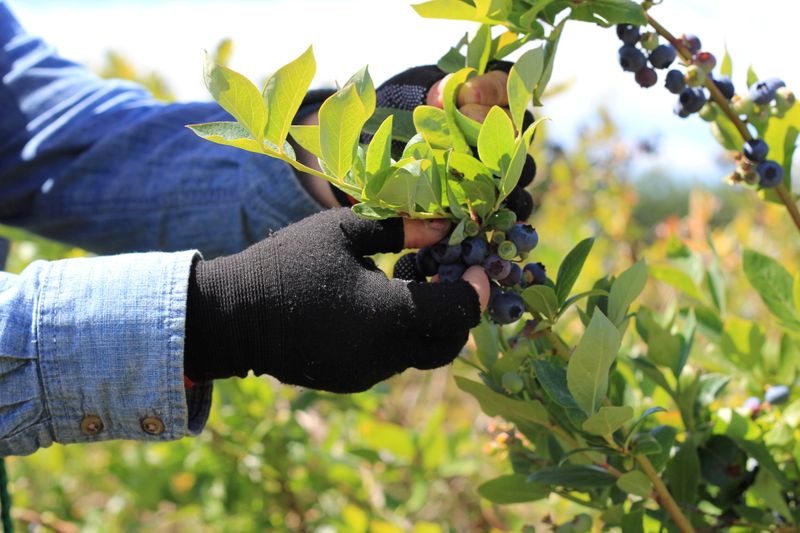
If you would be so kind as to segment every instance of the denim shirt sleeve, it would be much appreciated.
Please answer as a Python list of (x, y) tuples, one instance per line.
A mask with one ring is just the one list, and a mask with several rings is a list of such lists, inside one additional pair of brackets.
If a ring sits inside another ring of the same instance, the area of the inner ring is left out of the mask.
[(166, 104), (155, 101), (140, 85), (125, 81), (100, 79), (83, 67), (59, 57), (53, 48), (40, 39), (27, 34), (14, 19), (6, 3), (0, 0), (0, 222), (19, 227), (102, 254), (138, 251), (199, 249), (206, 258), (236, 252), (265, 237), (268, 233), (322, 209), (301, 186), (291, 166), (269, 157), (203, 141), (186, 128), (186, 124), (231, 119), (215, 102)]
[(211, 383), (199, 384), (185, 393), (183, 378), (183, 354), (186, 299), (190, 267), (196, 251), (169, 253), (154, 252), (34, 263), (19, 275), (0, 273), (0, 456), (28, 454), (54, 443), (92, 442), (110, 439), (169, 440), (199, 433), (206, 421), (210, 405)]

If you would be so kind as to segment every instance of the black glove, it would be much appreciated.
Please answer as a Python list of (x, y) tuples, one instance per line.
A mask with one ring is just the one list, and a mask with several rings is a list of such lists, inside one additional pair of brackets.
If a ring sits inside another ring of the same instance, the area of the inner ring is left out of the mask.
[(269, 374), (286, 383), (335, 392), (359, 392), (409, 367), (428, 369), (446, 365), (456, 357), (467, 340), (469, 329), (480, 322), (479, 296), (468, 282), (422, 283), (388, 279), (366, 255), (401, 251), (405, 237), (401, 218), (377, 222), (360, 219), (348, 209), (332, 209), (307, 218), (289, 226), (238, 254), (195, 263), (190, 279), (186, 325), (185, 375), (195, 381), (246, 375), (249, 370)]

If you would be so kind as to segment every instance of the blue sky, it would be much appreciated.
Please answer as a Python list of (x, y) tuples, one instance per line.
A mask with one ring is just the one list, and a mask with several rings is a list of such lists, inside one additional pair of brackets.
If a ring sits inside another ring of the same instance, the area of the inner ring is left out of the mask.
[[(474, 25), (464, 22), (419, 19), (406, 0), (114, 0), (8, 0), (9, 4), (29, 31), (46, 37), (64, 56), (89, 64), (100, 64), (105, 49), (119, 50), (138, 65), (163, 73), (181, 100), (208, 99), (201, 80), (203, 49), (212, 49), (221, 38), (232, 37), (236, 47), (232, 67), (256, 80), (300, 54), (309, 44), (313, 44), (318, 65), (317, 86), (346, 79), (366, 63), (377, 83), (410, 66), (433, 62)], [(572, 81), (570, 91), (546, 101), (541, 113), (550, 117), (549, 131), (560, 142), (570, 145), (580, 127), (593, 120), (599, 105), (607, 107), (620, 124), (624, 138), (632, 143), (656, 135), (661, 139), (661, 155), (641, 162), (639, 171), (656, 166), (667, 167), (676, 178), (717, 181), (722, 173), (718, 164), (720, 153), (705, 124), (695, 117), (683, 121), (671, 113), (674, 97), (659, 85), (648, 90), (641, 89), (616, 63), (617, 40), (614, 31), (573, 22), (565, 30), (552, 81)], [(757, 4), (743, 0), (667, 0), (650, 12), (674, 33), (699, 33), (705, 47), (721, 58), (726, 44), (734, 60), (734, 83), (743, 88), (746, 66), (752, 63), (763, 77), (782, 76), (790, 87), (800, 88), (800, 70), (793, 66), (798, 47), (793, 16), (775, 16), (786, 10), (787, 0), (760, 0)]]

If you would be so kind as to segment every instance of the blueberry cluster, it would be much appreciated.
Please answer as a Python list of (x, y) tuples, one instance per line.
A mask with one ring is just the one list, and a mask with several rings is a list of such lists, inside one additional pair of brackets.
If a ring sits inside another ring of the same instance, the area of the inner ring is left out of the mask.
[(488, 218), (486, 224), (474, 235), (457, 244), (450, 244), (447, 238), (433, 245), (403, 256), (395, 264), (393, 277), (426, 282), (430, 276), (435, 281), (445, 282), (459, 280), (469, 266), (481, 266), (491, 281), (491, 291), (488, 310), (490, 319), (498, 324), (507, 324), (519, 320), (525, 310), (525, 305), (519, 291), (528, 286), (547, 283), (546, 267), (540, 262), (520, 264), (539, 243), (538, 232), (529, 224), (517, 222), (515, 213), (506, 209), (501, 209)]
[[(691, 53), (691, 61), (685, 64), (686, 70), (672, 69), (665, 74), (665, 87), (672, 93), (679, 96), (673, 111), (683, 119), (695, 113), (708, 122), (716, 120), (719, 110), (718, 105), (711, 101), (704, 87), (709, 79), (729, 103), (731, 109), (745, 121), (757, 123), (766, 121), (770, 116), (782, 116), (795, 103), (795, 96), (781, 80), (774, 78), (758, 81), (751, 86), (746, 95), (737, 95), (733, 84), (729, 77), (712, 73), (718, 62), (713, 54), (702, 50), (701, 40), (696, 36), (684, 34), (678, 38), (678, 46)], [(658, 35), (653, 32), (641, 32), (639, 27), (629, 24), (621, 24), (616, 27), (617, 34), (623, 45), (619, 50), (619, 61), (624, 71), (634, 72), (637, 83), (646, 88), (655, 85), (657, 81), (656, 69), (668, 69), (677, 57), (677, 50), (670, 44), (660, 44)], [(731, 179), (735, 182), (744, 182), (764, 188), (771, 188), (783, 183), (784, 171), (779, 163), (766, 159), (769, 148), (763, 140), (753, 139), (746, 142), (738, 158), (737, 170)]]
[(784, 385), (773, 385), (768, 388), (764, 395), (763, 401), (756, 396), (752, 396), (746, 399), (742, 406), (749, 414), (752, 418), (756, 418), (761, 412), (765, 408), (771, 405), (779, 405), (784, 404), (789, 400), (790, 394), (790, 388)]

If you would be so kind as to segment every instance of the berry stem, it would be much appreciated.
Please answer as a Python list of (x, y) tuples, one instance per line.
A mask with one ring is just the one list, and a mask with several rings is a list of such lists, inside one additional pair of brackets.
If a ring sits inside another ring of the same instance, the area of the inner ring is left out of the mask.
[[(714, 101), (738, 130), (744, 141), (753, 140), (752, 136), (745, 124), (733, 110), (727, 100), (709, 75), (704, 83)], [(686, 63), (692, 63), (692, 54), (680, 41), (663, 26), (645, 12), (645, 16), (648, 22), (656, 31), (660, 35), (669, 41)], [(800, 212), (790, 192), (783, 184), (779, 184), (774, 190), (786, 208), (796, 227), (800, 232)]]
[(678, 505), (656, 471), (653, 465), (645, 455), (636, 455), (635, 459), (645, 474), (651, 481), (658, 496), (658, 500), (670, 516), (679, 530), (683, 533), (696, 533), (695, 529)]

